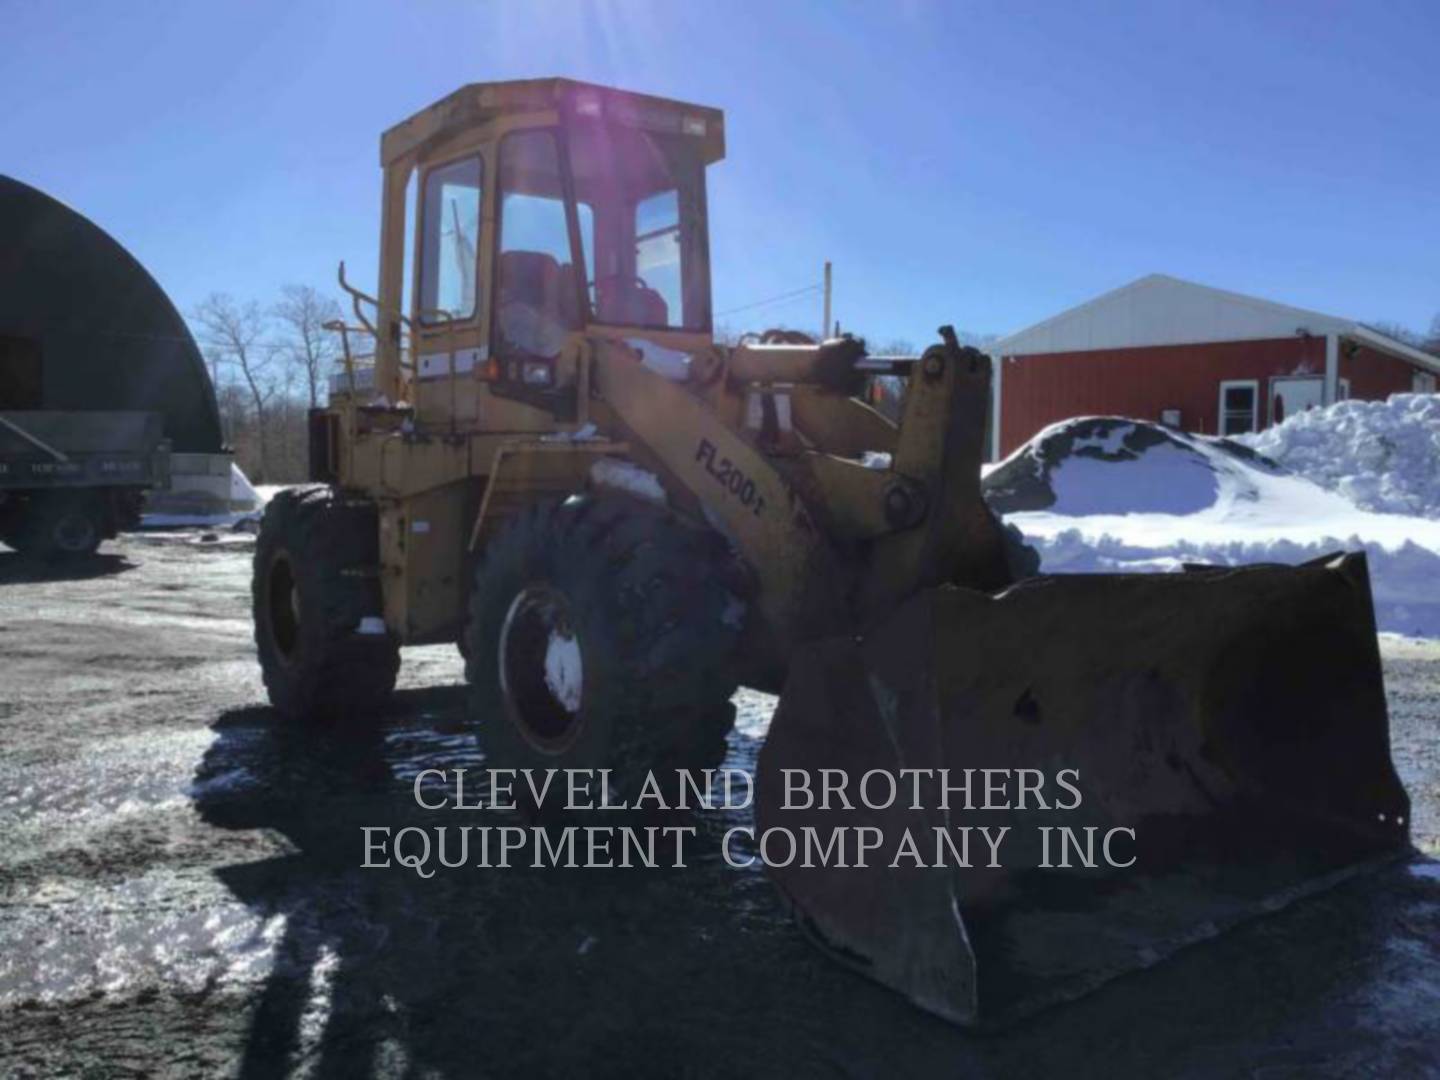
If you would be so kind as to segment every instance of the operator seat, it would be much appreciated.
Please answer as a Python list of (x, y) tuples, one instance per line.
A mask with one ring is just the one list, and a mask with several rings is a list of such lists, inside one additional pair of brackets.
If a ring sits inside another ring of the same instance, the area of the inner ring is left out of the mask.
[(551, 357), (558, 353), (565, 336), (574, 326), (574, 282), (568, 264), (564, 269), (553, 256), (542, 252), (518, 250), (501, 253), (499, 261), (499, 286), (497, 316), (501, 339), (521, 351), (534, 356)]

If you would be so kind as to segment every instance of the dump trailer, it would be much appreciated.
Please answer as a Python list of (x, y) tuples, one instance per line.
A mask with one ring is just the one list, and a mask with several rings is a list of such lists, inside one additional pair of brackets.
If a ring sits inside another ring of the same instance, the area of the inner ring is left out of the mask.
[(46, 558), (83, 557), (94, 553), (102, 541), (137, 525), (146, 492), (169, 483), (169, 442), (162, 434), (162, 414), (147, 411), (0, 411), (0, 541), (24, 555)]
[[(555, 78), (469, 85), (383, 134), (380, 283), (374, 296), (341, 279), (374, 355), (372, 368), (348, 367), (329, 405), (311, 415), (312, 485), (279, 494), (267, 508), (255, 551), (253, 601), (257, 650), (270, 701), (287, 718), (344, 723), (383, 706), (405, 645), (457, 641), (466, 658), (470, 713), (491, 765), (504, 768), (610, 770), (612, 792), (722, 762), (738, 684), (781, 693), (757, 772), (756, 826), (826, 839), (845, 829), (898, 850), (906, 836), (989, 824), (1019, 837), (1002, 863), (771, 865), (772, 878), (808, 933), (840, 959), (944, 1017), (970, 1025), (1085, 989), (1230, 923), (1323, 887), (1407, 849), (1408, 809), (1391, 757), (1364, 557), (1153, 576), (1040, 577), (1033, 552), (985, 506), (978, 483), (992, 362), (945, 327), (920, 357), (872, 357), (861, 340), (774, 333), (722, 345), (713, 339), (705, 171), (724, 156), (724, 118), (718, 110)], [(900, 802), (790, 800), (787, 782), (822, 769), (827, 778), (908, 777), (915, 791)], [(1111, 856), (1058, 867), (1043, 845), (1052, 826), (1076, 841)], [(897, 420), (864, 403), (875, 377), (900, 381)], [(1005, 799), (967, 800), (994, 772), (1017, 781)]]

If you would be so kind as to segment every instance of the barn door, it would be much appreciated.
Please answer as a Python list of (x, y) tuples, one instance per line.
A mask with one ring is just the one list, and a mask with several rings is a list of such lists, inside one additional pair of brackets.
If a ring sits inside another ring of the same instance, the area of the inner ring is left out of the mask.
[(1270, 420), (1272, 424), (1280, 423), (1286, 418), (1308, 409), (1322, 406), (1324, 402), (1324, 377), (1306, 376), (1276, 378), (1271, 380), (1271, 397)]

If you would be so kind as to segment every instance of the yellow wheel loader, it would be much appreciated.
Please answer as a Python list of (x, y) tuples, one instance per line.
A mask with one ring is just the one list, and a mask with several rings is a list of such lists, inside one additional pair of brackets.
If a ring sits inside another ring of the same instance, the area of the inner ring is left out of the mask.
[[(393, 686), (403, 645), (457, 641), (465, 655), (474, 724), (495, 767), (610, 770), (622, 792), (651, 770), (706, 769), (722, 761), (737, 684), (781, 692), (757, 774), (756, 830), (858, 831), (878, 851), (975, 825), (1014, 832), (1004, 861), (882, 859), (860, 866), (775, 861), (769, 872), (809, 933), (838, 957), (944, 1017), (973, 1025), (1061, 997), (1407, 849), (1407, 800), (1394, 771), (1364, 557), (1153, 576), (1036, 576), (1034, 554), (985, 507), (979, 485), (991, 362), (946, 329), (920, 357), (875, 357), (849, 336), (815, 342), (782, 332), (723, 346), (713, 339), (705, 173), (725, 152), (720, 111), (556, 78), (469, 85), (384, 133), (379, 290), (373, 297), (344, 282), (374, 357), (356, 356), (345, 324), (345, 367), (310, 429), (313, 484), (271, 501), (257, 542), (253, 599), (258, 650), (271, 702), (287, 717), (342, 717), (379, 706)], [(877, 770), (914, 782), (902, 799), (792, 800), (786, 784), (820, 772), (854, 782)], [(905, 388), (898, 423), (862, 403), (867, 379), (898, 376)]]

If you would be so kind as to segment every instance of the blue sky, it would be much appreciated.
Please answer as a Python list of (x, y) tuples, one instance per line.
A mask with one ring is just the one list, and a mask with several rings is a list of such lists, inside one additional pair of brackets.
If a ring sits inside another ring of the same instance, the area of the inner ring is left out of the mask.
[[(342, 256), (359, 282), (374, 286), (381, 130), (467, 82), (558, 73), (725, 108), (729, 154), (710, 177), (716, 308), (721, 312), (813, 284), (834, 260), (836, 316), (873, 340), (927, 341), (942, 320), (978, 333), (1011, 331), (1153, 270), (1334, 313), (1425, 329), (1440, 307), (1440, 5), (1431, 3), (1007, 4), (616, 0), (567, 2), (99, 3), (0, 0), (7, 45), (0, 76), (0, 170), (54, 193), (98, 222), (137, 254), (184, 311), (212, 290), (269, 301), (285, 281), (328, 286)], [(735, 327), (818, 324), (819, 301), (809, 296), (732, 316)]]

